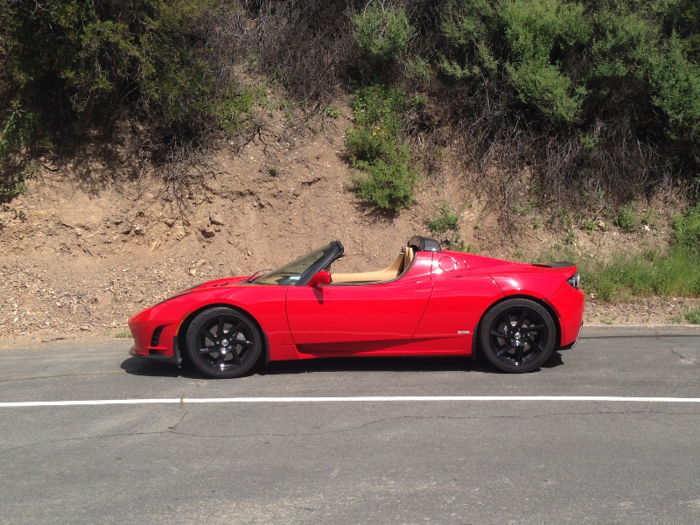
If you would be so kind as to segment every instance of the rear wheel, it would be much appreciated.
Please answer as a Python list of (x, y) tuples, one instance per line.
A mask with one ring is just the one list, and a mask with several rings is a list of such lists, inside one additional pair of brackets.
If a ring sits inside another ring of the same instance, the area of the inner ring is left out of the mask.
[(504, 301), (487, 312), (482, 321), (479, 335), (482, 351), (487, 360), (497, 368), (503, 371), (516, 373), (531, 371), (541, 366), (550, 356), (555, 346), (556, 328), (553, 318), (543, 306), (532, 300), (516, 298)]
[(236, 310), (226, 307), (216, 307), (205, 311), (196, 316), (186, 332), (187, 353), (194, 366), (203, 373), (214, 378), (235, 378), (246, 374), (255, 366), (262, 352), (262, 338), (259, 330), (248, 316)]

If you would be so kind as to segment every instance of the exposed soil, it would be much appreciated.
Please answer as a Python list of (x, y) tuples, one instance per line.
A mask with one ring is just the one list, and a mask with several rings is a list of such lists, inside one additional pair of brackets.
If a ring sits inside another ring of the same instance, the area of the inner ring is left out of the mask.
[[(430, 235), (426, 224), (446, 199), (459, 213), (462, 239), (480, 254), (528, 260), (560, 243), (568, 231), (546, 224), (536, 229), (536, 211), (526, 212), (515, 228), (504, 228), (498, 220), (500, 210), (487, 198), (472, 194), (467, 177), (447, 165), (422, 183), (414, 207), (395, 216), (384, 215), (367, 206), (347, 190), (354, 174), (342, 157), (343, 130), (350, 124), (351, 109), (339, 103), (343, 117), (325, 120), (323, 132), (298, 134), (296, 138), (259, 137), (236, 154), (225, 149), (212, 154), (209, 159), (213, 176), (186, 200), (184, 209), (168, 197), (161, 178), (146, 174), (137, 180), (119, 176), (128, 167), (108, 167), (81, 157), (64, 166), (46, 165), (28, 184), (28, 193), (0, 206), (0, 349), (18, 337), (47, 341), (77, 333), (124, 334), (128, 316), (181, 290), (210, 279), (276, 267), (332, 239), (342, 240), (347, 256), (334, 266), (335, 271), (365, 271), (386, 267), (413, 234)], [(626, 304), (612, 305), (589, 300), (586, 312), (587, 323), (680, 323), (683, 313), (698, 299), (652, 299)], [(603, 257), (614, 248), (634, 249), (665, 244), (671, 212), (662, 210), (652, 226), (633, 234), (624, 234), (602, 222), (590, 233), (578, 230), (570, 248)]]

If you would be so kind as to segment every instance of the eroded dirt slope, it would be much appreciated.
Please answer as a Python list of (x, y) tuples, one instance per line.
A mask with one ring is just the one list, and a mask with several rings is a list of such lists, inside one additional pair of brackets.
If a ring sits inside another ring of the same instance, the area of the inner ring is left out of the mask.
[[(523, 224), (517, 236), (505, 235), (497, 221), (498, 209), (489, 209), (489, 201), (472, 194), (464, 176), (447, 168), (422, 182), (414, 207), (393, 217), (383, 215), (366, 206), (347, 189), (354, 175), (342, 157), (343, 130), (350, 124), (348, 107), (341, 118), (328, 123), (324, 132), (294, 138), (250, 142), (239, 154), (221, 150), (210, 158), (212, 175), (181, 207), (169, 197), (161, 179), (146, 175), (137, 180), (118, 180), (97, 163), (90, 170), (90, 184), (86, 180), (83, 161), (56, 168), (47, 165), (28, 183), (29, 192), (0, 207), (0, 342), (21, 336), (47, 341), (77, 332), (115, 335), (127, 331), (126, 318), (146, 306), (209, 279), (276, 267), (333, 238), (343, 241), (347, 255), (333, 269), (359, 272), (387, 266), (412, 234), (430, 235), (426, 224), (443, 201), (447, 201), (459, 212), (461, 232), (464, 241), (485, 255), (527, 259), (558, 240), (555, 234)], [(664, 301), (656, 299), (617, 307), (589, 302), (587, 322), (669, 322), (677, 318), (693, 300)], [(634, 245), (643, 239), (601, 229), (590, 235), (579, 236), (572, 246), (580, 252), (601, 253), (612, 246)], [(667, 233), (660, 227), (642, 233), (647, 243), (662, 242)]]

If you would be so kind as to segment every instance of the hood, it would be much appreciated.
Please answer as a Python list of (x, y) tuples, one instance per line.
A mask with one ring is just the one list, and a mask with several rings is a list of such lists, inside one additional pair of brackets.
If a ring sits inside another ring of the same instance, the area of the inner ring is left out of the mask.
[(213, 288), (218, 287), (229, 286), (239, 284), (245, 282), (250, 276), (237, 276), (233, 277), (220, 278), (206, 282), (194, 287), (189, 290), (197, 290), (207, 288)]

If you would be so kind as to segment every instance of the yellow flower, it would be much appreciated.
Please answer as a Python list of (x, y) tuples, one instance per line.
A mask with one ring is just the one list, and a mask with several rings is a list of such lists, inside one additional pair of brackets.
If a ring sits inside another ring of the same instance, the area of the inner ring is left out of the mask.
[(381, 129), (378, 125), (376, 129), (379, 130)]
[(373, 132), (372, 135), (375, 136), (376, 134), (376, 132)]

